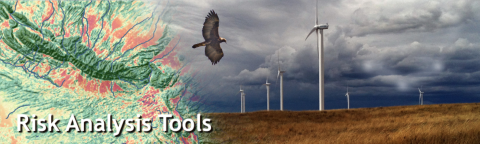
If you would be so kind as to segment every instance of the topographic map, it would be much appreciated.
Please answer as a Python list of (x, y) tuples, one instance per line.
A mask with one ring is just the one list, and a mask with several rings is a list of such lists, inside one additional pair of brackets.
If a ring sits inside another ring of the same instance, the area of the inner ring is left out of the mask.
[[(198, 132), (164, 132), (160, 130), (162, 122), (155, 116), (159, 114), (171, 114), (177, 119), (194, 118), (201, 110), (201, 104), (195, 90), (194, 73), (181, 55), (177, 54), (176, 49), (182, 38), (174, 29), (169, 27), (169, 22), (173, 17), (175, 9), (169, 7), (170, 1), (48, 1), (0, 1), (0, 141), (10, 143), (199, 143)], [(71, 114), (75, 114), (78, 119), (105, 119), (109, 113), (115, 118), (135, 118), (139, 114), (144, 118), (153, 119), (151, 132), (135, 132), (131, 133), (124, 131), (118, 137), (108, 132), (63, 132)], [(16, 122), (17, 114), (35, 115), (46, 120), (50, 113), (60, 120), (58, 126), (62, 132), (18, 132)]]

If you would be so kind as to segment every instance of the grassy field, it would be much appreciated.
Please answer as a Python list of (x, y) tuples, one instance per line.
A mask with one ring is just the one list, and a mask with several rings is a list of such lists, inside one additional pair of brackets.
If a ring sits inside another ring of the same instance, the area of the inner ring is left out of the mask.
[(386, 107), (332, 110), (320, 111), (268, 111), (251, 112), (243, 114), (237, 113), (217, 113), (209, 114), (205, 117), (212, 118), (212, 123), (213, 131), (209, 133), (204, 133), (201, 135), (209, 137), (204, 143), (307, 143), (311, 144), (316, 143), (336, 143), (347, 144), (370, 143), (381, 144), (392, 143), (396, 144), (405, 143), (417, 143), (476, 144), (480, 144), (480, 103), (469, 103), (465, 104), (448, 104), (413, 106), (406, 106)]

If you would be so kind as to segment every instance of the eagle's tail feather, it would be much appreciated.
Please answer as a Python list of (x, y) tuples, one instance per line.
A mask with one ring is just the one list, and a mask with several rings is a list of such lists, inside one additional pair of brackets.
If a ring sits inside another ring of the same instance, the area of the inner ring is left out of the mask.
[(191, 47), (194, 48), (196, 48), (201, 46), (205, 46), (207, 44), (204, 42), (200, 42), (202, 43), (195, 44)]

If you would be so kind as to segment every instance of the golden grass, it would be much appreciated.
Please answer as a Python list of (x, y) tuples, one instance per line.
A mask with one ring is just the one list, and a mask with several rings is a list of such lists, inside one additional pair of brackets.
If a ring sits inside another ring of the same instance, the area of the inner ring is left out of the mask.
[(426, 143), (431, 144), (435, 143), (456, 144), (480, 144), (480, 103), (469, 103), (467, 104), (447, 104), (415, 106), (405, 106), (387, 107), (333, 110), (319, 111), (261, 111), (242, 114), (238, 113), (217, 113), (209, 114), (205, 117), (212, 118), (212, 123), (213, 131), (209, 133), (204, 133), (201, 135), (209, 137), (203, 143), (307, 143), (311, 144), (316, 143), (334, 143), (347, 144), (370, 143), (375, 144)]

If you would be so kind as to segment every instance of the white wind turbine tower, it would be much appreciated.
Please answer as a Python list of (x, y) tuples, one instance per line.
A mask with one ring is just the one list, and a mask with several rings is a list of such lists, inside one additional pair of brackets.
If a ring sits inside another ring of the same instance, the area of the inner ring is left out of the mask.
[(283, 73), (287, 72), (285, 71), (281, 71), (280, 65), (279, 62), (279, 51), (278, 54), (278, 67), (277, 82), (279, 77), (280, 77), (280, 110), (283, 111)]
[(244, 113), (245, 111), (245, 95), (244, 91), (240, 85), (240, 89), (238, 93), (237, 91), (237, 95), (239, 92), (241, 95), (241, 113)]
[(422, 105), (423, 105), (423, 95), (424, 91), (423, 93), (420, 88), (418, 88), (420, 96), (419, 94), (419, 104)]
[(268, 77), (267, 75), (266, 83), (262, 85), (265, 85), (267, 90), (267, 111), (269, 111), (269, 92), (270, 86), (269, 88), (270, 84), (269, 82), (268, 84)]
[(345, 96), (347, 97), (348, 108), (349, 110), (350, 105), (349, 98), (348, 85), (347, 88), (347, 92)]
[[(317, 0), (316, 13), (316, 18), (315, 25), (313, 28), (307, 36), (305, 40), (315, 31), (317, 35), (317, 50), (319, 59), (319, 111), (324, 110), (324, 57), (323, 38), (323, 31), (324, 29), (328, 29), (328, 23), (320, 25), (318, 23), (318, 0)], [(321, 47), (320, 52), (319, 49), (319, 45), (321, 45)], [(319, 34), (320, 32), (321, 37), (318, 36)]]

